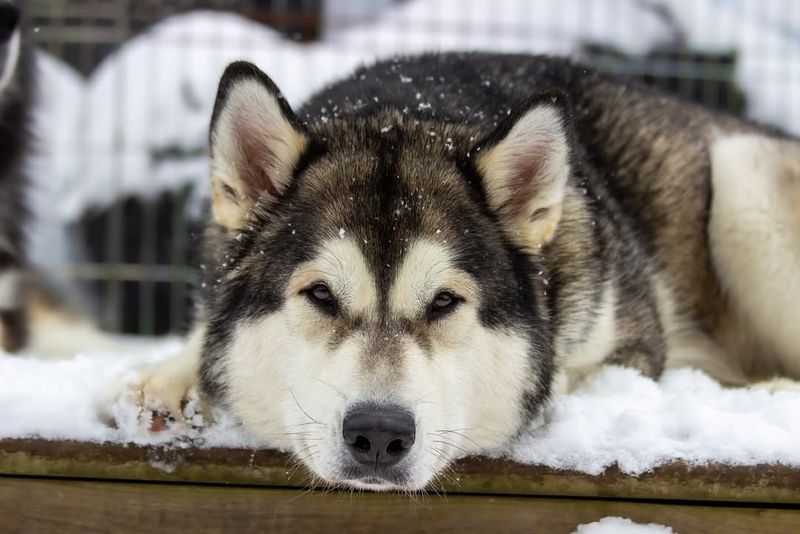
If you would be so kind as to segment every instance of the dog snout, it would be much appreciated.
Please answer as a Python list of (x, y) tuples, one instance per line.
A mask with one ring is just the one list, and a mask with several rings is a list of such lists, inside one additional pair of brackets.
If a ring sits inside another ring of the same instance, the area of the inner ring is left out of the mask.
[(8, 41), (16, 29), (19, 22), (19, 10), (17, 6), (6, 1), (0, 0), (0, 44)]
[(396, 406), (362, 405), (349, 410), (343, 421), (343, 439), (353, 458), (361, 464), (378, 468), (392, 467), (408, 454), (415, 441), (416, 429), (413, 415), (406, 410)]

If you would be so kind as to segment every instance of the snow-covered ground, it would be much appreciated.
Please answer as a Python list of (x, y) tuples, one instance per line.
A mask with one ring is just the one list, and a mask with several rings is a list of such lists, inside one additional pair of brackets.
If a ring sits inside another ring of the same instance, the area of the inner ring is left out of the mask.
[[(113, 354), (99, 351), (79, 354), (73, 358), (61, 359), (37, 358), (29, 354), (11, 356), (0, 351), (0, 427), (0, 439), (34, 437), (52, 440), (67, 440), (153, 444), (172, 440), (173, 436), (153, 434), (142, 431), (137, 423), (138, 409), (134, 404), (118, 399), (124, 391), (124, 384), (134, 376), (140, 366), (158, 361), (173, 355), (182, 349), (182, 341), (175, 339), (154, 341), (120, 340), (120, 350)], [(178, 445), (189, 443), (195, 438), (202, 438), (203, 442), (218, 446), (252, 447), (256, 444), (232, 419), (222, 412), (216, 413), (216, 424), (202, 430), (202, 437), (197, 430), (172, 443)]]
[[(629, 369), (609, 367), (588, 381), (576, 392), (556, 399), (545, 413), (545, 425), (532, 430), (509, 451), (493, 451), (521, 462), (595, 474), (616, 463), (625, 473), (638, 474), (675, 459), (695, 464), (714, 462), (733, 465), (777, 463), (800, 467), (800, 394), (784, 392), (771, 393), (761, 390), (725, 389), (697, 370), (669, 370), (657, 383)], [(178, 339), (145, 343), (133, 343), (117, 354), (89, 353), (63, 360), (49, 360), (0, 354), (0, 438), (22, 437), (148, 443), (163, 441), (167, 436), (150, 436), (136, 426), (137, 407), (124, 401), (115, 401), (119, 384), (134, 374), (136, 366), (173, 355), (182, 347)], [(201, 438), (204, 444), (252, 447), (257, 443), (223, 413), (216, 413), (216, 423), (189, 437)], [(107, 422), (113, 418), (120, 422), (116, 429)]]
[(672, 528), (657, 524), (641, 524), (635, 523), (629, 519), (625, 518), (609, 516), (601, 519), (595, 522), (578, 526), (574, 534), (673, 534)]
[[(643, 53), (654, 45), (675, 40), (674, 30), (639, 0), (563, 0), (555, 3), (549, 0), (414, 0), (387, 10), (366, 24), (328, 28), (323, 41), (312, 44), (296, 44), (264, 26), (231, 14), (201, 11), (173, 17), (132, 39), (105, 60), (86, 80), (52, 58), (39, 54), (42, 94), (35, 122), (40, 149), (31, 163), (38, 181), (34, 207), (42, 226), (31, 232), (33, 255), (40, 263), (56, 263), (69, 257), (51, 246), (60, 226), (80, 215), (87, 206), (103, 206), (123, 194), (151, 195), (189, 183), (198, 184), (198, 199), (205, 193), (207, 127), (218, 79), (226, 64), (237, 58), (255, 62), (274, 79), (295, 107), (316, 90), (363, 63), (394, 54), (431, 50), (476, 49), (575, 55), (585, 41), (603, 42), (633, 53)], [(688, 43), (709, 51), (736, 49), (740, 57), (736, 79), (747, 93), (752, 116), (800, 134), (800, 7), (794, 0), (654, 0), (672, 9)]]

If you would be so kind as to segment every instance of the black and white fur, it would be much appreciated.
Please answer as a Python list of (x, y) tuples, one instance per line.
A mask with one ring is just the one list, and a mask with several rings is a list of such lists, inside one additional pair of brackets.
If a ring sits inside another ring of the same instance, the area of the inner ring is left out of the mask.
[(656, 379), (667, 366), (699, 366), (726, 384), (793, 388), (800, 375), (800, 331), (795, 325), (800, 297), (800, 145), (794, 138), (556, 58), (472, 53), (415, 56), (377, 63), (320, 92), (295, 114), (268, 77), (251, 64), (235, 63), (223, 75), (210, 129), (212, 213), (206, 237), (206, 268), (197, 323), (184, 355), (147, 370), (130, 390), (146, 416), (158, 406), (180, 415), (182, 401), (197, 392), (227, 407), (263, 442), (290, 449), (318, 477), (330, 483), (378, 490), (422, 488), (440, 474), (454, 457), (503, 445), (530, 426), (552, 394), (567, 390), (603, 364), (628, 365)]
[(26, 180), (23, 168), (23, 159), (29, 144), (29, 110), (31, 97), (32, 71), (29, 55), (19, 24), (19, 11), (15, 3), (8, 0), (0, 0), (0, 348), (7, 351), (16, 351), (25, 344), (27, 335), (27, 315), (23, 294), (27, 268), (25, 255), (24, 234), (28, 216), (25, 205), (26, 191)]

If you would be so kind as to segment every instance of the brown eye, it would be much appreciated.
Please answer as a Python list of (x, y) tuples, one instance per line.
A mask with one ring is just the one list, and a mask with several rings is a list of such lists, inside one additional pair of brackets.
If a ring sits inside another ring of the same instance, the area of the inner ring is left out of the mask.
[(311, 288), (310, 293), (313, 298), (321, 302), (330, 302), (332, 299), (332, 295), (328, 287), (324, 284), (317, 284)]
[(438, 309), (442, 309), (448, 307), (454, 303), (454, 296), (446, 292), (442, 292), (437, 294), (433, 302), (434, 307)]
[(428, 320), (433, 321), (453, 311), (462, 300), (464, 300), (449, 291), (440, 291), (431, 303), (428, 310)]
[(304, 294), (311, 304), (315, 305), (319, 310), (328, 315), (335, 316), (337, 312), (337, 303), (331, 291), (325, 283), (317, 283), (302, 292)]

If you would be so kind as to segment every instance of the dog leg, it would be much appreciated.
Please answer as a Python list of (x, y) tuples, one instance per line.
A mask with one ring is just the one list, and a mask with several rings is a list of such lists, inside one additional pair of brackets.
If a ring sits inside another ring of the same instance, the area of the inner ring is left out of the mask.
[(645, 376), (655, 379), (659, 377), (663, 369), (663, 356), (659, 356), (657, 352), (649, 349), (643, 346), (629, 346), (618, 349), (613, 353), (607, 357), (604, 363), (629, 367), (638, 370)]
[[(189, 336), (185, 347), (181, 353), (164, 361), (140, 369), (136, 380), (124, 386), (123, 396), (125, 401), (138, 407), (139, 411), (139, 426), (146, 431), (159, 432), (167, 429), (171, 420), (178, 425), (178, 430), (186, 430), (195, 425), (191, 418), (198, 413), (203, 416), (205, 422), (209, 422), (211, 414), (199, 391), (199, 377), (200, 353), (204, 336), (204, 328), (196, 328)], [(190, 404), (195, 408), (194, 413), (190, 414), (185, 413), (185, 408)]]
[(800, 163), (800, 143), (757, 135), (738, 135), (719, 139), (711, 147), (712, 182), (713, 191), (709, 229), (709, 239), (714, 263), (723, 289), (738, 320), (732, 331), (756, 342), (744, 344), (736, 340), (725, 345), (738, 358), (750, 362), (759, 375), (785, 374), (800, 379), (800, 331), (797, 327), (797, 318), (800, 313)]
[(666, 361), (666, 369), (673, 369), (689, 367), (701, 370), (722, 384), (728, 386), (746, 386), (748, 380), (738, 361), (725, 351), (707, 335), (697, 330), (685, 330), (667, 337), (668, 355)]
[(786, 378), (779, 377), (774, 379), (757, 382), (751, 385), (750, 388), (758, 390), (764, 390), (771, 393), (782, 392), (782, 391), (800, 394), (800, 381), (798, 381)]
[(9, 352), (19, 351), (26, 343), (28, 334), (27, 325), (27, 312), (23, 305), (22, 288), (23, 272), (17, 265), (4, 265), (0, 256), (0, 349)]

